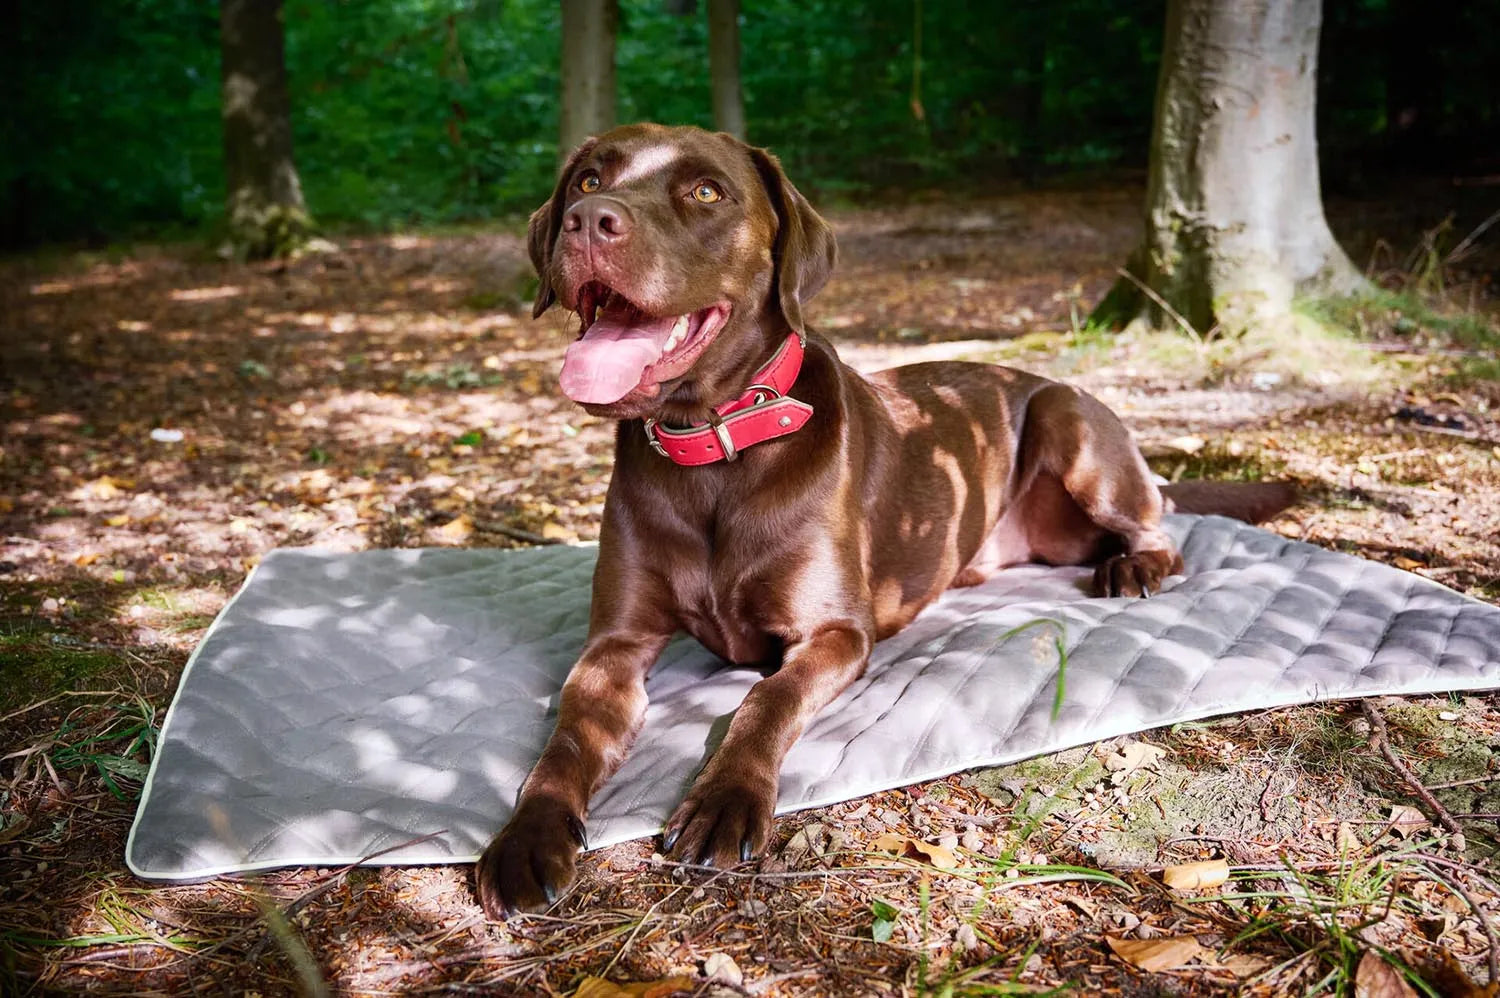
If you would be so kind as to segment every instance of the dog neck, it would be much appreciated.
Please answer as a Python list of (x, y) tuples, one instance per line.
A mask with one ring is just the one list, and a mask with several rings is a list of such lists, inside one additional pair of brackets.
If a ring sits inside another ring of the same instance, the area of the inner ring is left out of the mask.
[(752, 376), (750, 385), (736, 397), (711, 408), (706, 421), (681, 428), (660, 424), (654, 419), (645, 419), (644, 428), (648, 441), (657, 453), (682, 466), (696, 466), (724, 461), (733, 462), (746, 447), (794, 433), (802, 427), (812, 415), (812, 406), (787, 396), (800, 371), (806, 342), (805, 335), (800, 331), (789, 334), (766, 364)]

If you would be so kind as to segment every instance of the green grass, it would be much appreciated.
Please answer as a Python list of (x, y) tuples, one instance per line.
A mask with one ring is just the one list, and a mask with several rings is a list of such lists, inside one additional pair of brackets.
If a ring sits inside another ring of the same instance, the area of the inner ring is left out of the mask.
[(1392, 335), (1412, 339), (1414, 347), (1430, 344), (1472, 349), (1493, 349), (1500, 346), (1500, 320), (1474, 311), (1434, 304), (1435, 295), (1426, 296), (1410, 291), (1399, 292), (1378, 289), (1370, 294), (1351, 298), (1303, 299), (1296, 304), (1297, 311), (1327, 328), (1338, 329), (1363, 339)]
[[(155, 720), (155, 710), (144, 698), (137, 695), (126, 702), (103, 707), (112, 714), (102, 724), (96, 721), (87, 725), (71, 720), (65, 721), (54, 736), (54, 747), (47, 753), (54, 766), (60, 771), (75, 769), (93, 769), (109, 792), (121, 801), (133, 800), (139, 793), (139, 785), (144, 782), (160, 732)], [(121, 781), (136, 784), (128, 791), (121, 786)]]

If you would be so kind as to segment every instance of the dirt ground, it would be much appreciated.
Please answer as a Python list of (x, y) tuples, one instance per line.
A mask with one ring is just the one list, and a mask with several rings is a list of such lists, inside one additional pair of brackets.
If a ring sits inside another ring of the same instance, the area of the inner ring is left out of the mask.
[[(1036, 993), (1111, 995), (1359, 994), (1495, 995), (1500, 889), (1500, 702), (1491, 694), (1309, 706), (1222, 718), (888, 792), (782, 818), (769, 856), (735, 870), (705, 873), (665, 862), (645, 840), (587, 854), (578, 886), (549, 913), (499, 925), (483, 920), (467, 867), (300, 870), (163, 888), (126, 873), (122, 853), (151, 742), (190, 650), (256, 560), (273, 547), (510, 546), (596, 537), (613, 428), (578, 411), (555, 391), (555, 373), (572, 332), (561, 316), (529, 321), (530, 276), (518, 224), (495, 231), (350, 239), (289, 265), (227, 265), (196, 247), (147, 247), (0, 261), (0, 991), (9, 994), (559, 994), (940, 995)], [(1141, 190), (1127, 185), (833, 209), (843, 263), (809, 318), (864, 370), (935, 356), (993, 359), (1065, 378), (1094, 392), (1123, 414), (1164, 476), (1292, 479), (1305, 497), (1271, 529), (1413, 571), (1491, 603), (1500, 600), (1500, 385), (1496, 234), (1460, 246), (1494, 206), (1493, 190), (1335, 202), (1335, 229), (1388, 295), (1356, 308), (1311, 307), (1299, 329), (1200, 344), (1180, 333), (1105, 335), (1082, 322), (1136, 238)], [(1206, 887), (1172, 887), (1184, 864), (1202, 861)], [(1318, 332), (1311, 318), (1358, 329), (1359, 338)]]

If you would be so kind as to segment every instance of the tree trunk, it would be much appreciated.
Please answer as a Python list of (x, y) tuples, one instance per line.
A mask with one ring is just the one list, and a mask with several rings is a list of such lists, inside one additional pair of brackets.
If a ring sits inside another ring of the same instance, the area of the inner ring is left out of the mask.
[(289, 100), (286, 78), (281, 0), (221, 0), (222, 110), (228, 222), (233, 250), (240, 258), (264, 258), (289, 254), (305, 243), (311, 227), (293, 158)]
[(739, 0), (708, 0), (709, 57), (714, 120), (717, 128), (734, 136), (742, 141), (746, 141), (746, 125), (739, 66), (740, 50), (738, 26)]
[[(1140, 319), (1154, 326), (1190, 324), (1199, 335), (1217, 329), (1233, 333), (1288, 317), (1294, 294), (1352, 294), (1365, 284), (1327, 228), (1321, 200), (1315, 129), (1316, 63), (1321, 15), (1321, 0), (1169, 0), (1163, 61), (1158, 85), (1150, 160), (1145, 239), (1126, 265), (1131, 277), (1121, 279), (1095, 311), (1094, 320), (1115, 326)], [(1168, 314), (1155, 299), (1164, 301), (1176, 315)]]
[(560, 137), (560, 158), (564, 160), (583, 141), (610, 129), (616, 123), (615, 45), (618, 16), (618, 0), (562, 0), (562, 91)]

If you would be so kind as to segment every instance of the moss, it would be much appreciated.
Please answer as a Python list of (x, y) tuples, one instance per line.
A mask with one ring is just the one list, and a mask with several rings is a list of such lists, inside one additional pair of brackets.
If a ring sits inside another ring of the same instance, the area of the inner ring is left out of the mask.
[(38, 626), (10, 624), (0, 635), (0, 675), (5, 678), (0, 690), (0, 715), (60, 692), (82, 688), (92, 679), (109, 672), (117, 663), (117, 657), (108, 652), (75, 644), (69, 635)]

